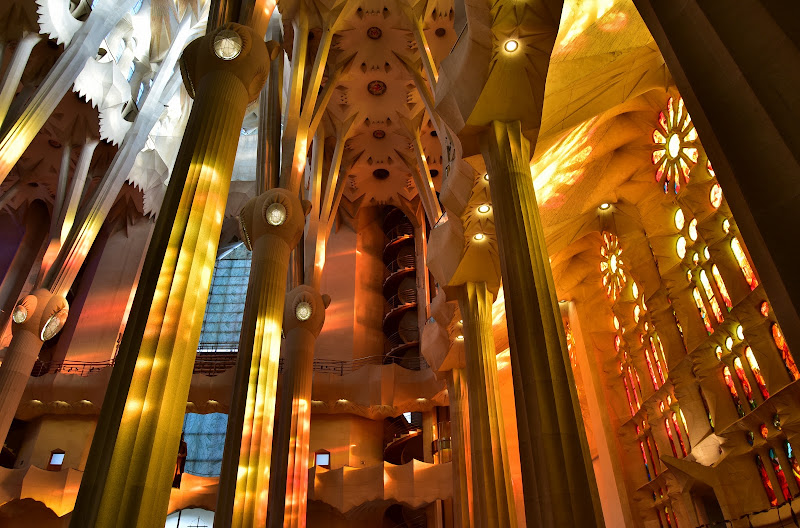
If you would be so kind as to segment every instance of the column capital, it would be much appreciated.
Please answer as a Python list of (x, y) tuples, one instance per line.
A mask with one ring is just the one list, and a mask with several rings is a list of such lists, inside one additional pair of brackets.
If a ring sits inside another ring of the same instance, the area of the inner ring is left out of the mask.
[(247, 91), (250, 103), (256, 100), (268, 77), (271, 60), (277, 56), (280, 46), (276, 41), (270, 41), (265, 43), (260, 35), (250, 27), (235, 23), (228, 23), (193, 41), (185, 49), (179, 63), (184, 83), (190, 96), (195, 97), (196, 88), (207, 74), (226, 72), (233, 75), (240, 80)]
[(40, 340), (45, 341), (55, 336), (62, 328), (68, 316), (69, 310), (68, 302), (61, 296), (55, 295), (46, 289), (38, 289), (18, 302), (12, 313), (12, 334), (16, 335), (23, 332), (27, 332), (38, 336)]
[(305, 217), (310, 210), (311, 203), (306, 200), (301, 201), (297, 196), (287, 190), (280, 188), (275, 188), (267, 191), (247, 202), (240, 212), (239, 217), (240, 236), (246, 247), (252, 251), (257, 240), (264, 236), (273, 236), (283, 240), (291, 249), (299, 242), (305, 224)]
[(331, 299), (327, 294), (321, 294), (311, 286), (301, 285), (287, 293), (285, 303), (283, 326), (285, 334), (302, 327), (317, 337), (321, 331), (325, 320), (325, 310), (330, 305)]

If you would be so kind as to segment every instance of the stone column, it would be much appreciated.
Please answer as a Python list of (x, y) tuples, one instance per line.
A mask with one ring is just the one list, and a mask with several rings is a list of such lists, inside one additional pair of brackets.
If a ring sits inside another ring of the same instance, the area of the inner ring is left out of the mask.
[(0, 284), (0, 336), (6, 327), (14, 306), (17, 301), (39, 252), (48, 230), (49, 220), (49, 214), (47, 208), (42, 201), (36, 200), (29, 204), (24, 216), (24, 234), (11, 262), (9, 268)]
[(508, 457), (505, 440), (502, 414), (499, 408), (499, 395), (494, 338), (492, 330), (492, 306), (493, 296), (484, 282), (478, 283), (468, 282), (458, 287), (458, 301), (463, 321), (462, 326), (465, 350), (466, 368), (466, 379), (468, 394), (471, 468), (473, 483), (480, 483), (480, 492), (473, 495), (474, 521), (475, 527), (516, 526), (516, 520)]
[(282, 418), (277, 424), (273, 446), (272, 461), (273, 472), (270, 481), (268, 502), (273, 506), (268, 510), (267, 528), (297, 528), (305, 526), (308, 489), (308, 474), (312, 379), (313, 375), (313, 360), (316, 340), (324, 324), (326, 307), (330, 304), (330, 297), (320, 294), (312, 287), (304, 285), (296, 288), (287, 295), (284, 314), (284, 330), (286, 337), (284, 348), (285, 361), (277, 415)]
[(77, 32), (39, 86), (22, 113), (14, 122), (3, 128), (4, 132), (0, 138), (0, 184), (4, 181), (7, 175), (36, 136), (64, 96), (71, 88), (75, 80), (85, 66), (87, 59), (96, 55), (99, 45), (117, 23), (135, 4), (137, 0), (98, 0), (93, 5), (90, 15)]
[(26, 32), (17, 44), (7, 68), (0, 83), (0, 123), (1, 125), (6, 116), (12, 100), (14, 96), (31, 53), (36, 44), (41, 41), (41, 37), (38, 33), (32, 32)]
[(482, 150), (488, 173), (499, 245), (509, 339), (527, 523), (531, 526), (566, 527), (586, 527), (602, 525), (602, 516), (598, 495), (573, 379), (567, 356), (565, 339), (529, 165), (531, 157), (529, 141), (522, 135), (521, 124), (494, 121), (482, 139)]
[[(188, 44), (180, 63), (189, 94), (196, 98), (150, 245), (134, 303), (107, 392), (71, 523), (72, 527), (153, 527), (165, 524), (171, 482), (199, 337), (243, 118), (247, 105), (256, 99), (266, 77), (270, 54), (260, 36), (248, 28), (232, 23)], [(215, 53), (213, 43), (218, 36), (242, 42), (241, 52), (227, 60)]]
[(68, 314), (68, 303), (63, 297), (56, 296), (44, 289), (40, 289), (21, 300), (14, 309), (12, 317), (12, 331), (13, 337), (5, 357), (0, 367), (0, 438), (5, 439), (43, 342), (55, 336), (62, 327)]
[(800, 43), (797, 38), (797, 9), (794, 3), (760, 0), (732, 3), (721, 0), (686, 0), (679, 5), (651, 0), (633, 0), (653, 36), (685, 101), (737, 224), (796, 360), (800, 360), (800, 283), (796, 268), (800, 253), (794, 226), (800, 223), (800, 167), (800, 136), (796, 124), (800, 118)]
[(449, 399), (451, 431), (451, 446), (454, 488), (453, 493), (453, 503), (454, 527), (468, 528), (473, 525), (471, 518), (471, 489), (470, 472), (468, 468), (468, 459), (470, 455), (470, 446), (468, 430), (468, 408), (467, 395), (464, 385), (464, 372), (462, 368), (454, 368), (448, 374), (446, 380)]
[(276, 187), (247, 203), (239, 216), (243, 239), (253, 254), (225, 443), (215, 517), (215, 527), (245, 527), (264, 526), (267, 518), (267, 499), (281, 340), (282, 321), (290, 254), (300, 240), (307, 211), (296, 194)]

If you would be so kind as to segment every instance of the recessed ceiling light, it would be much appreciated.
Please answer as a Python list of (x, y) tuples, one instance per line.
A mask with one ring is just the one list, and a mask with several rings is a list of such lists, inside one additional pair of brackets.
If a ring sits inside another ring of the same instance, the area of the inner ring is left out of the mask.
[(483, 178), (485, 179), (483, 180), (489, 181), (489, 174), (487, 173), (485, 174), (484, 174)]
[(478, 212), (484, 214), (489, 212), (490, 210), (490, 206), (487, 204), (483, 204), (477, 207)]
[(483, 240), (485, 236), (483, 233), (478, 233), (474, 235), (473, 238), (477, 241)]
[(611, 204), (607, 203), (603, 203), (598, 207), (602, 210), (606, 210), (610, 208), (611, 206)]
[(509, 39), (504, 45), (504, 49), (508, 52), (513, 52), (517, 50), (519, 46), (519, 44), (516, 40), (512, 39)]

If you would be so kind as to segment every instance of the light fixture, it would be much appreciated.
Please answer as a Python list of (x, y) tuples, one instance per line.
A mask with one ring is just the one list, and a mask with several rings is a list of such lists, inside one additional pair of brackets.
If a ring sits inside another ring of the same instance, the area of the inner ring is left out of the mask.
[(47, 341), (57, 334), (63, 326), (66, 321), (68, 314), (68, 309), (63, 308), (51, 316), (49, 318), (43, 327), (41, 331), (40, 337), (42, 341)]
[(607, 203), (603, 203), (598, 207), (602, 210), (608, 210), (611, 206), (611, 204)]
[(485, 173), (483, 177), (485, 181), (489, 181), (489, 174), (487, 173)]
[(465, 340), (464, 339), (463, 335), (458, 335), (457, 337), (456, 335), (456, 340), (461, 341)]
[(306, 301), (301, 301), (297, 306), (295, 310), (296, 318), (300, 321), (306, 321), (311, 317), (312, 313), (312, 308), (310, 304)]
[(474, 240), (479, 241), (483, 240), (485, 237), (486, 236), (482, 233), (478, 233), (473, 236)]
[(20, 303), (15, 308), (12, 314), (12, 318), (15, 323), (20, 324), (26, 320), (28, 316), (28, 309), (24, 305)]
[(517, 50), (519, 46), (519, 44), (516, 40), (512, 39), (510, 39), (505, 42), (504, 47), (505, 51), (509, 52), (513, 52)]
[(463, 319), (459, 320), (458, 324), (464, 325), (463, 324)]
[(280, 226), (285, 222), (287, 214), (285, 207), (281, 203), (275, 202), (268, 206), (266, 213), (266, 219), (268, 223), (274, 226)]
[(478, 205), (477, 211), (480, 213), (485, 214), (489, 212), (491, 208), (488, 204), (483, 204), (479, 206)]
[(241, 38), (237, 32), (232, 30), (224, 29), (219, 32), (214, 38), (213, 46), (215, 54), (221, 59), (226, 60), (233, 60), (239, 55), (242, 49), (243, 43)]

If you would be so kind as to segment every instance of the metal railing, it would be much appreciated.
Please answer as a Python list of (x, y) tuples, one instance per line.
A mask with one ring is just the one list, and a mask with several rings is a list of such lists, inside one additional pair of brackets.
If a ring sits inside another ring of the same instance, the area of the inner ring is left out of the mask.
[(387, 314), (399, 307), (409, 305), (413, 305), (417, 303), (417, 291), (414, 289), (399, 290), (398, 293), (385, 301), (385, 313)]
[(416, 265), (416, 259), (415, 255), (411, 254), (412, 255), (405, 255), (399, 256), (394, 260), (389, 263), (386, 267), (388, 274), (387, 276), (397, 272), (401, 270), (411, 269), (415, 269)]
[(413, 226), (409, 223), (404, 222), (396, 226), (385, 233), (390, 242), (398, 239), (402, 237), (414, 237), (414, 230)]
[[(313, 372), (332, 373), (342, 376), (368, 365), (375, 365), (396, 364), (409, 370), (422, 370), (430, 367), (423, 358), (396, 358), (379, 355), (347, 360), (317, 359), (313, 360)], [(115, 359), (102, 362), (85, 362), (66, 360), (59, 362), (45, 362), (37, 361), (32, 369), (31, 376), (38, 377), (51, 373), (65, 373), (84, 377), (108, 367), (114, 367)], [(203, 352), (199, 351), (195, 361), (193, 373), (209, 376), (216, 376), (236, 366), (237, 352)], [(282, 358), (279, 364), (279, 374), (284, 368), (284, 363)], [(237, 350), (230, 345), (224, 345), (229, 350)]]
[(390, 355), (394, 351), (399, 348), (406, 346), (416, 345), (420, 344), (418, 340), (412, 341), (406, 341), (400, 336), (399, 332), (395, 332), (386, 338), (384, 344), (385, 342), (384, 350), (386, 355)]

